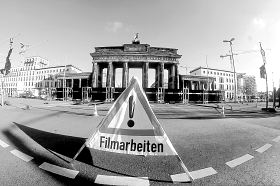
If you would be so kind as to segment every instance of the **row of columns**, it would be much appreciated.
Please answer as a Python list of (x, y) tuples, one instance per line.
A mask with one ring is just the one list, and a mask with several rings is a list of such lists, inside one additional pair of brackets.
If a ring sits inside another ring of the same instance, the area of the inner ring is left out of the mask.
[(195, 81), (189, 80), (185, 80), (183, 81), (187, 81), (187, 83), (186, 87), (190, 89), (191, 90), (212, 90), (213, 92), (214, 88), (214, 82), (212, 81), (207, 82), (203, 81)]
[[(57, 87), (59, 87), (63, 88), (63, 86), (68, 87), (69, 87), (73, 88), (74, 86), (74, 80), (78, 80), (76, 79), (61, 79), (57, 81), (58, 83)], [(78, 87), (81, 88), (82, 88), (82, 78), (77, 79), (79, 80)]]
[[(95, 88), (100, 88), (102, 87), (103, 77), (103, 71), (106, 67), (102, 67), (99, 63), (94, 62), (93, 64), (92, 77), (92, 87)], [(173, 89), (179, 89), (179, 81), (178, 64), (172, 64), (170, 68), (168, 70), (168, 88)], [(114, 87), (115, 85), (116, 68), (114, 68), (113, 63), (114, 62), (104, 62), (107, 63), (107, 71), (106, 83), (106, 87)], [(164, 63), (158, 63), (157, 68), (156, 66), (155, 81), (156, 83), (155, 88), (164, 87)], [(148, 84), (149, 74), (148, 72), (149, 68), (149, 62), (143, 62), (142, 69), (142, 87), (144, 88), (148, 88)], [(129, 80), (129, 71), (128, 62), (123, 62), (122, 81), (122, 88), (126, 88), (128, 86)], [(103, 62), (100, 63), (103, 64)]]

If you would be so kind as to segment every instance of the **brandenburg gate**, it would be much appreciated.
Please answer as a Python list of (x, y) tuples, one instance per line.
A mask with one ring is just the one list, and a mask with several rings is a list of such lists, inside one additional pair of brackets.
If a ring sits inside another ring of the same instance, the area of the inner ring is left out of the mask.
[[(93, 100), (115, 99), (128, 85), (129, 81), (129, 72), (131, 68), (138, 68), (142, 69), (142, 86), (146, 93), (149, 99), (154, 99), (165, 86), (164, 79), (164, 70), (168, 71), (168, 86), (167, 90), (179, 90), (179, 79), (178, 66), (180, 57), (182, 56), (177, 53), (177, 49), (172, 48), (152, 47), (148, 44), (141, 44), (137, 35), (131, 44), (125, 44), (121, 46), (95, 47), (95, 52), (90, 54), (93, 60), (92, 62), (93, 66), (92, 73), (92, 94)], [(116, 88), (115, 84), (116, 80), (116, 69), (122, 69), (122, 81), (121, 88)], [(148, 78), (154, 79), (154, 87), (148, 88)], [(103, 81), (103, 73), (106, 68), (106, 87), (102, 87)], [(150, 77), (149, 73), (149, 69), (155, 69), (155, 77)]]

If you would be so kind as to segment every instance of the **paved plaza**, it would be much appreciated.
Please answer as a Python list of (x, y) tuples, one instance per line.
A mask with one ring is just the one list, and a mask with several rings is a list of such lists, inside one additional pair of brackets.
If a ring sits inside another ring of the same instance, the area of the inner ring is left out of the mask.
[[(99, 116), (94, 116), (94, 104), (76, 104), (70, 101), (69, 102), (14, 98), (6, 98), (8, 105), (0, 108), (0, 162), (2, 166), (0, 172), (2, 185), (75, 185), (131, 183), (142, 185), (179, 185), (176, 180), (184, 177), (181, 170), (179, 170), (170, 158), (150, 158), (101, 152), (96, 152), (95, 157), (91, 158), (83, 156), (71, 163), (71, 159), (83, 144), (84, 140), (90, 136), (113, 104), (105, 103), (96, 105)], [(279, 185), (280, 149), (280, 119), (279, 108), (277, 113), (267, 113), (260, 110), (266, 103), (242, 103), (234, 104), (228, 103), (196, 105), (192, 104), (159, 104), (151, 103), (152, 108), (173, 145), (194, 179), (192, 185)], [(89, 166), (88, 159), (92, 160), (93, 166)]]

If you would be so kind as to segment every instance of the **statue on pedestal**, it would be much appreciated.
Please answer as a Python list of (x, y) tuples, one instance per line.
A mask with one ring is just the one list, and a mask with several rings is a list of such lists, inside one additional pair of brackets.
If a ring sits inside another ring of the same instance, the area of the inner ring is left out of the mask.
[(133, 41), (131, 42), (134, 44), (140, 44), (139, 35), (139, 33), (136, 33)]

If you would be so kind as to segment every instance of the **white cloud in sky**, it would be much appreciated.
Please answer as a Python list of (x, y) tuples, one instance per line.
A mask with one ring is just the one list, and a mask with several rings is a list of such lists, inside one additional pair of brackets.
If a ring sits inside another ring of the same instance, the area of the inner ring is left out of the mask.
[(110, 22), (106, 24), (106, 28), (105, 29), (110, 32), (114, 32), (114, 33), (123, 28), (124, 26), (124, 24), (123, 23), (118, 21), (113, 21), (115, 22)]

